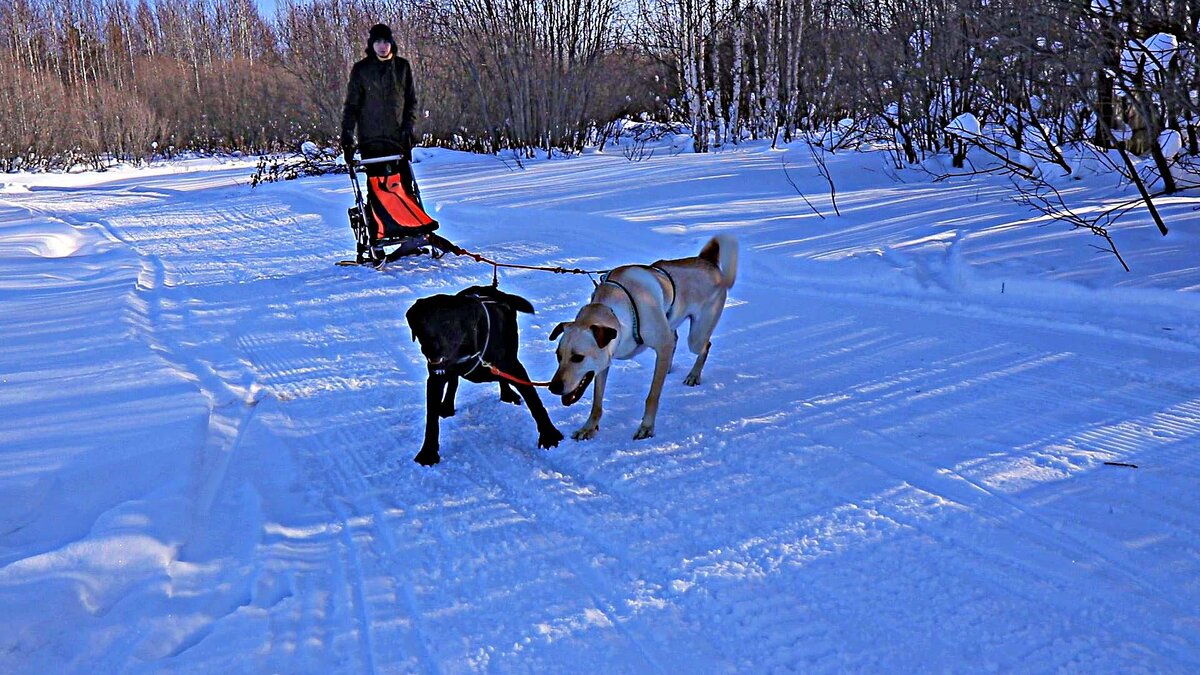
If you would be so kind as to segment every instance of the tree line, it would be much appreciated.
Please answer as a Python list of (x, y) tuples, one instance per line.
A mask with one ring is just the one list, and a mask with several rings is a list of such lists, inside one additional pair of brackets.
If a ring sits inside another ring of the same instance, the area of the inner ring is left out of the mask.
[(1200, 154), (1196, 120), (1200, 119), (1200, 3), (1195, 0), (339, 0), (283, 0), (275, 16), (263, 16), (251, 0), (0, 0), (0, 89), (0, 168), (49, 168), (186, 151), (269, 151), (295, 148), (303, 140), (335, 144), (345, 84), (351, 64), (363, 55), (367, 27), (381, 20), (392, 25), (402, 55), (412, 60), (417, 78), (425, 143), (486, 152), (576, 152), (602, 135), (608, 122), (625, 115), (686, 125), (698, 153), (751, 139), (815, 138), (829, 148), (872, 140), (888, 143), (899, 162), (917, 162), (932, 153), (965, 153), (961, 139), (945, 130), (964, 111), (1004, 133), (1015, 149), (1034, 144), (1066, 167), (1070, 161), (1054, 154), (1072, 142), (1125, 147), (1166, 164), (1160, 141), (1165, 132), (1176, 131), (1186, 154)]

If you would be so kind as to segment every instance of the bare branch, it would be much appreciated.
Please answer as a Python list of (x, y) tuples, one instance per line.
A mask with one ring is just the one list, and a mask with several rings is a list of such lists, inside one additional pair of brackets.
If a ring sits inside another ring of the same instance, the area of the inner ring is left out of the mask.
[(785, 177), (786, 180), (814, 213), (823, 220), (827, 218), (811, 203), (811, 202), (792, 179), (788, 170), (786, 159), (781, 157), (782, 166)]

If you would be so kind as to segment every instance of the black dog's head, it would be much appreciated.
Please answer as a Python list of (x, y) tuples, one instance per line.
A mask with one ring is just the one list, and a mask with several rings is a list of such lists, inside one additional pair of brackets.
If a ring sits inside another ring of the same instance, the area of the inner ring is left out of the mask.
[(437, 295), (417, 300), (405, 315), (415, 341), (419, 342), (422, 353), (432, 368), (442, 366), (462, 356), (469, 355), (477, 351), (477, 345), (482, 345), (483, 324), (484, 318), (478, 304), (455, 296)]
[[(466, 289), (452, 296), (441, 294), (417, 300), (405, 315), (415, 341), (419, 342), (422, 353), (431, 367), (444, 367), (481, 351), (487, 341), (489, 327), (494, 335), (501, 335), (510, 322), (515, 330), (513, 310), (533, 314), (533, 306), (524, 298), (499, 291), (493, 287), (477, 286)], [(492, 312), (491, 316), (486, 316), (483, 301), (502, 305), (510, 310), (502, 313)]]

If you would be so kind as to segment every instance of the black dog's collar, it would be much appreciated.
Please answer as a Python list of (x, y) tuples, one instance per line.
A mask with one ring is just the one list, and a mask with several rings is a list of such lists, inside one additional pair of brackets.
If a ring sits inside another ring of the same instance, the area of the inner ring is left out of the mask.
[(468, 356), (453, 360), (448, 364), (444, 364), (438, 368), (434, 368), (432, 363), (429, 361), (430, 372), (436, 375), (446, 375), (449, 371), (454, 369), (473, 360), (477, 362), (464, 375), (469, 374), (475, 370), (482, 361), (483, 351), (481, 351)]

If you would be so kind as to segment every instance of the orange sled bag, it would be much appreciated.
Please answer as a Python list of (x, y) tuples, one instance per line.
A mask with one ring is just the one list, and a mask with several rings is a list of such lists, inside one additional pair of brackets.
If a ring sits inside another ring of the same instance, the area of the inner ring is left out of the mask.
[(426, 213), (414, 197), (406, 192), (400, 173), (381, 176), (368, 176), (368, 201), (367, 217), (372, 245), (387, 245), (407, 238), (431, 233), (438, 228), (438, 223)]

